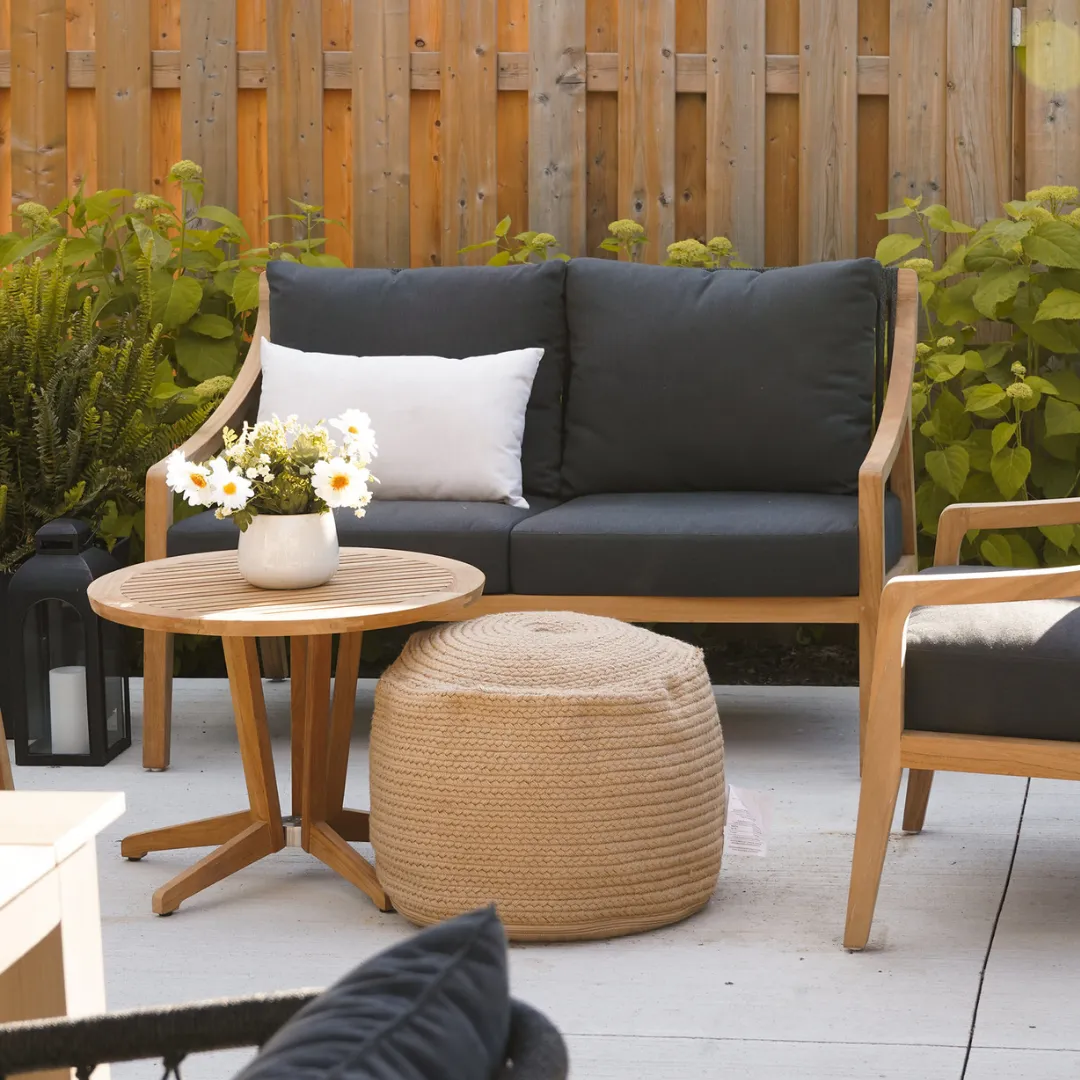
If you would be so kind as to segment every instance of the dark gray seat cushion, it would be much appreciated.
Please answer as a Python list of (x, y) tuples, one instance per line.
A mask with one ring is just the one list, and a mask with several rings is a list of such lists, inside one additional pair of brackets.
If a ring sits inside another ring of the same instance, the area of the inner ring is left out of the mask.
[[(342, 545), (410, 550), (457, 559), (478, 567), (486, 576), (485, 593), (509, 592), (509, 547), (511, 531), (515, 524), (554, 505), (554, 501), (530, 495), (530, 509), (520, 509), (497, 503), (373, 500), (364, 519), (357, 519), (351, 511), (335, 511), (339, 540)], [(208, 510), (179, 522), (170, 529), (168, 536), (169, 556), (237, 548), (239, 531), (233, 522), (217, 518)]]
[(567, 494), (685, 491), (758, 491), (856, 494), (858, 470), (870, 446), (879, 300), (884, 272), (874, 260), (864, 259), (764, 271), (676, 269), (585, 258), (570, 261), (567, 271), (567, 313), (570, 335), (570, 373), (567, 391), (563, 475)]
[[(580, 497), (516, 524), (511, 537), (511, 580), (513, 591), (520, 594), (744, 597), (749, 596), (852, 596), (858, 593), (858, 505), (856, 496), (756, 493), (695, 493), (611, 494)], [(902, 527), (899, 501), (889, 493), (886, 498), (887, 564), (894, 565), (902, 551)]]
[(490, 1080), (501, 1072), (506, 1059), (511, 1017), (505, 934), (493, 907), (431, 927), (367, 961), (303, 1008), (267, 1042), (256, 1058), (236, 1076), (236, 1080), (466, 1080)]
[[(1077, 692), (1080, 676), (1080, 599), (916, 608), (907, 626), (905, 670), (905, 727), (915, 730), (1073, 741), (1080, 741), (1080, 709)], [(923, 573), (976, 572), (993, 568), (976, 567), (940, 567)]]
[(527, 412), (522, 451), (523, 490), (547, 496), (559, 496), (562, 446), (562, 403), (567, 365), (567, 331), (564, 300), (565, 264), (559, 260), (539, 265), (401, 270), (313, 268), (275, 260), (266, 267), (270, 289), (271, 337), (275, 343), (298, 349), (344, 355), (431, 355), (458, 358), (532, 347), (545, 349), (534, 383)]

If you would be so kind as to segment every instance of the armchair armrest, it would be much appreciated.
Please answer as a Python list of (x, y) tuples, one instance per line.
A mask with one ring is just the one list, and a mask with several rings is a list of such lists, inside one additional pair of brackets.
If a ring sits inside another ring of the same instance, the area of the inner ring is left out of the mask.
[(956, 565), (959, 561), (960, 550), (965, 534), (971, 529), (998, 528), (1020, 528), (1055, 525), (1080, 524), (1080, 498), (998, 503), (959, 503), (946, 507), (939, 519), (935, 555), (935, 566)]
[[(259, 284), (259, 312), (249, 351), (233, 385), (228, 393), (205, 423), (179, 448), (189, 460), (200, 461), (212, 456), (223, 444), (224, 427), (235, 427), (245, 418), (255, 397), (261, 372), (260, 345), (262, 338), (270, 335), (269, 300), (269, 287), (264, 273)], [(145, 557), (148, 561), (166, 557), (167, 532), (173, 521), (173, 494), (166, 485), (167, 458), (151, 466), (146, 475), (145, 533)]]

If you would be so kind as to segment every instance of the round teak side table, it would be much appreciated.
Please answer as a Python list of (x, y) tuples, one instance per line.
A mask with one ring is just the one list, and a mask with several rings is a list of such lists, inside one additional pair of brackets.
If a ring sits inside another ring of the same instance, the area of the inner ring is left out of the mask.
[[(173, 557), (128, 567), (92, 582), (88, 593), (91, 606), (101, 616), (125, 625), (151, 630), (222, 637), (249, 801), (248, 810), (127, 836), (122, 842), (121, 855), (136, 860), (154, 851), (218, 845), (214, 851), (158, 889), (153, 896), (153, 912), (170, 915), (186, 899), (299, 838), (299, 845), (363, 891), (383, 911), (391, 908), (373, 867), (348, 844), (369, 840), (368, 812), (346, 809), (343, 804), (362, 631), (456, 616), (483, 593), (484, 574), (466, 563), (424, 554), (379, 549), (343, 548), (338, 572), (327, 585), (305, 590), (273, 591), (252, 587), (239, 574), (235, 551)], [(257, 637), (291, 637), (292, 699), (292, 819), (282, 819), (262, 691)], [(330, 688), (332, 637), (341, 634), (332, 705)]]

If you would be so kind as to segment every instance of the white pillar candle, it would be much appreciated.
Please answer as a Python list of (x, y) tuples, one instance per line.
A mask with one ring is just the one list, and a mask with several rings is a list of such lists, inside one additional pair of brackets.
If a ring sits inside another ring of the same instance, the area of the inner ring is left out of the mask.
[(51, 753), (56, 754), (88, 755), (90, 750), (86, 687), (86, 670), (84, 666), (64, 666), (51, 669), (49, 675), (50, 703)]

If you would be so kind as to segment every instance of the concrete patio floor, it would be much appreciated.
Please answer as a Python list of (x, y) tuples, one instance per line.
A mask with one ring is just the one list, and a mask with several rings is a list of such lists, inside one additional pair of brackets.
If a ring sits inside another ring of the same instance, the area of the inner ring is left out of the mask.
[[(574, 1080), (696, 1080), (724, 1076), (762, 1080), (876, 1078), (903, 1080), (1059, 1080), (1080, 1076), (1080, 785), (1009, 778), (939, 775), (931, 800), (927, 829), (920, 837), (893, 835), (870, 950), (850, 955), (839, 946), (858, 795), (855, 692), (848, 689), (716, 688), (725, 733), (730, 784), (771, 794), (775, 807), (767, 857), (726, 856), (716, 896), (702, 914), (663, 931), (606, 942), (512, 948), (512, 991), (551, 1015), (568, 1039)], [(150, 914), (151, 891), (194, 860), (191, 852), (161, 853), (132, 864), (118, 856), (123, 834), (241, 808), (244, 788), (225, 682), (179, 680), (176, 686), (173, 767), (163, 775), (143, 772), (137, 746), (105, 769), (16, 769), (16, 785), (27, 788), (125, 790), (129, 810), (98, 842), (109, 1005), (116, 1008), (330, 983), (359, 961), (413, 932), (399, 915), (378, 913), (364, 897), (300, 850), (287, 849), (189, 901), (168, 920)], [(361, 684), (348, 795), (353, 805), (366, 806), (366, 741), (373, 683)], [(288, 792), (288, 685), (265, 684), (282, 796)], [(249, 1055), (239, 1053), (192, 1059), (183, 1069), (185, 1080), (228, 1077)], [(160, 1076), (160, 1066), (147, 1063), (114, 1068), (116, 1080)], [(140, 686), (134, 683), (133, 709), (140, 713)]]

